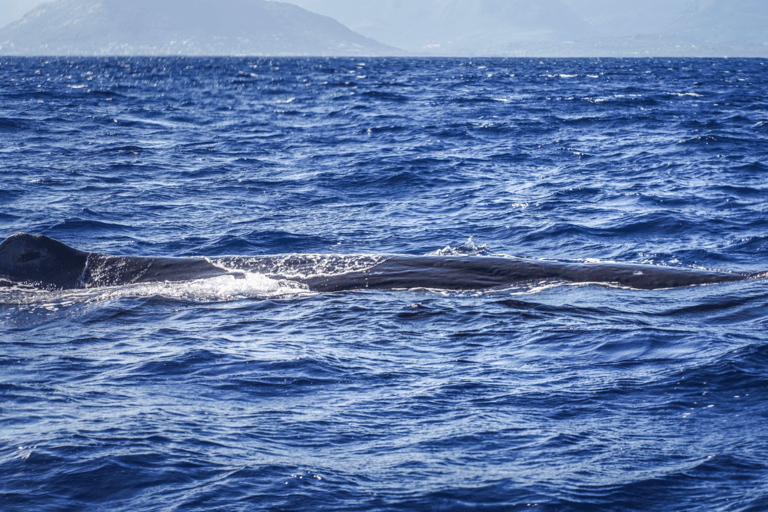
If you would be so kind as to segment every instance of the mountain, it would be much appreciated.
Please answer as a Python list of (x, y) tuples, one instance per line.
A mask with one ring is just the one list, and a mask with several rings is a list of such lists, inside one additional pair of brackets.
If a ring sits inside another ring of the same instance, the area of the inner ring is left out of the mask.
[(672, 24), (672, 20), (679, 15), (686, 4), (691, 4), (691, 0), (563, 0), (567, 5), (580, 17), (590, 24), (600, 35), (619, 37), (655, 33)]
[(768, 3), (764, 0), (645, 0), (641, 2), (634, 0), (563, 0), (572, 8), (574, 12), (583, 18), (596, 30), (604, 35), (617, 36), (626, 36), (659, 34), (686, 38), (702, 42), (740, 42), (749, 41), (761, 43), (768, 41)]
[(260, 0), (60, 0), (38, 6), (18, 21), (0, 29), (0, 54), (29, 55), (332, 55), (396, 55), (399, 51), (353, 32), (333, 19), (306, 11), (296, 5)]
[(357, 32), (413, 53), (430, 54), (521, 56), (722, 56), (768, 57), (768, 0), (284, 0), (337, 19)]
[(61, 0), (39, 6), (18, 21), (0, 29), (0, 54), (59, 54), (98, 55), (119, 54), (168, 55), (372, 55), (561, 56), (565, 57), (628, 56), (721, 56), (768, 57), (768, 0), (284, 0), (289, 3), (255, 0)]
[(594, 44), (607, 54), (606, 50), (612, 47), (619, 52), (676, 56), (746, 56), (763, 57), (768, 56), (768, 2), (764, 0), (645, 0), (641, 2), (634, 0), (564, 0), (576, 14), (583, 18), (603, 38)]
[(764, 0), (699, 0), (694, 2), (689, 2), (681, 11), (676, 25), (670, 28), (677, 34), (687, 39), (715, 43), (742, 42), (749, 41), (768, 45), (768, 3)]
[(577, 16), (563, 0), (287, 0), (309, 10), (333, 17), (360, 33), (413, 53), (461, 55), (498, 55), (513, 54), (519, 49), (542, 44), (558, 46), (577, 38), (588, 37), (593, 31), (589, 24)]

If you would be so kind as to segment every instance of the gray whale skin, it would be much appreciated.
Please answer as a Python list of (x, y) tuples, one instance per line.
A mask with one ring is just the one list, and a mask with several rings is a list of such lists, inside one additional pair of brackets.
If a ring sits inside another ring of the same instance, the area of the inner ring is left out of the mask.
[[(325, 292), (366, 289), (396, 289), (427, 288), (453, 290), (483, 289), (543, 280), (613, 284), (639, 289), (661, 289), (744, 280), (752, 276), (746, 274), (631, 264), (584, 264), (501, 257), (439, 256), (393, 256), (382, 260), (366, 270), (333, 275), (312, 276), (290, 279), (302, 282), (312, 291)], [(7, 238), (0, 246), (0, 283), (6, 286), (23, 283), (50, 289), (86, 288), (161, 281), (179, 281), (227, 275), (242, 276), (243, 271), (230, 271), (216, 266), (203, 258), (164, 258), (116, 256), (80, 251), (44, 235), (17, 233)]]

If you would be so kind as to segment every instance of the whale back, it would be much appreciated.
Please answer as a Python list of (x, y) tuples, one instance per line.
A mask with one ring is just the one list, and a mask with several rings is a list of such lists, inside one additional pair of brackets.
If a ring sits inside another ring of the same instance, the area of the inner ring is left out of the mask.
[(78, 282), (84, 272), (88, 257), (88, 253), (75, 249), (44, 235), (33, 235), (26, 233), (16, 233), (5, 240), (0, 246), (0, 276), (19, 282), (37, 283), (47, 288), (73, 288), (78, 286)]
[[(330, 275), (324, 273), (302, 277), (267, 273), (272, 278), (296, 280), (305, 284), (311, 291), (326, 292), (367, 289), (398, 289), (427, 288), (461, 290), (474, 290), (528, 283), (541, 280), (615, 284), (637, 289), (660, 289), (743, 280), (751, 277), (744, 274), (632, 264), (607, 263), (584, 264), (505, 257), (391, 256), (363, 271), (351, 271)], [(17, 233), (0, 244), (0, 287), (11, 286), (15, 283), (26, 283), (45, 288), (63, 289), (114, 286), (137, 283), (194, 280), (230, 274), (241, 278), (243, 271), (224, 269), (203, 258), (166, 258), (118, 256), (80, 251), (46, 236)]]

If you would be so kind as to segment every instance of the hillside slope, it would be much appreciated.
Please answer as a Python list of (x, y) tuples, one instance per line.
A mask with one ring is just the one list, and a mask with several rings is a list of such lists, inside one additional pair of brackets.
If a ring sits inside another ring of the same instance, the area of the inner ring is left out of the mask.
[(504, 54), (518, 47), (541, 43), (551, 44), (582, 37), (588, 37), (592, 31), (591, 27), (579, 17), (561, 0), (288, 0), (309, 10), (333, 17), (360, 33), (410, 52), (459, 55), (481, 54), (485, 55)]
[(399, 54), (397, 50), (355, 33), (333, 19), (309, 12), (295, 5), (261, 0), (133, 0), (129, 2), (118, 0), (61, 0), (40, 5), (21, 19), (0, 30), (0, 53), (22, 55), (171, 55), (175, 54), (198, 55), (386, 55)]

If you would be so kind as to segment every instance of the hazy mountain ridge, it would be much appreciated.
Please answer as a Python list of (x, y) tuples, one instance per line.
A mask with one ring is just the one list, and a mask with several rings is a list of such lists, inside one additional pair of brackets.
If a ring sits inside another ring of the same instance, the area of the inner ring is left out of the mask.
[(622, 0), (563, 0), (597, 31), (605, 35), (613, 36), (661, 35), (686, 37), (690, 39), (697, 39), (701, 42), (737, 42), (750, 41), (761, 43), (768, 41), (768, 3), (763, 0), (645, 0), (641, 2)]
[(561, 0), (329, 0), (289, 0), (309, 10), (331, 16), (358, 32), (390, 45), (399, 47), (411, 52), (462, 54), (481, 47), (493, 54), (507, 50), (510, 44), (544, 43), (588, 36), (593, 29), (579, 17)]
[[(699, 38), (711, 42), (729, 42), (751, 40), (756, 42), (768, 44), (768, 3), (764, 0), (700, 0), (687, 5), (681, 12), (679, 27), (674, 27), (677, 33), (692, 38)], [(747, 17), (742, 13), (750, 13)]]
[(261, 0), (132, 0), (60, 0), (39, 6), (20, 20), (0, 29), (0, 54), (64, 54), (93, 55), (124, 54), (165, 55), (447, 55), (591, 57), (598, 56), (727, 56), (768, 57), (768, 0), (477, 0), (284, 0), (289, 3)]
[(312, 11), (330, 16), (360, 33), (413, 53), (468, 55), (530, 56), (634, 56), (657, 55), (680, 56), (721, 56), (725, 55), (768, 56), (768, 2), (762, 0), (566, 0), (286, 0)]
[(129, 3), (113, 0), (61, 0), (41, 5), (16, 22), (0, 30), (0, 54), (101, 55), (141, 54), (146, 55), (328, 55), (363, 54), (367, 55), (396, 54), (397, 50), (355, 33), (335, 20), (310, 12), (291, 4), (257, 0), (135, 0)]

